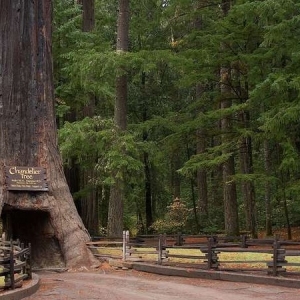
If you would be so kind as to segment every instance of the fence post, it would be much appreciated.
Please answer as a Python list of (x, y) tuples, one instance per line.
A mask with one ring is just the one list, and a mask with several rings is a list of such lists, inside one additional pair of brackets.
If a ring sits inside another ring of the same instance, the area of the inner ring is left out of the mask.
[(122, 243), (123, 241), (122, 246), (123, 246), (122, 249), (122, 260), (125, 261), (126, 261), (126, 252), (127, 248), (126, 245), (127, 244), (126, 241), (127, 234), (126, 236), (126, 231), (123, 231), (123, 238)]
[(162, 263), (162, 243), (163, 243), (162, 239), (162, 235), (160, 233), (158, 241), (158, 264), (161, 265)]
[(181, 246), (183, 245), (183, 240), (182, 233), (180, 232), (178, 232), (176, 238), (176, 244), (174, 245)]
[(26, 273), (28, 274), (28, 278), (31, 279), (32, 279), (32, 272), (31, 257), (31, 243), (29, 243), (28, 246), (28, 256), (26, 258), (26, 270), (27, 268)]
[(14, 289), (15, 289), (14, 272), (14, 248), (12, 240), (11, 239), (10, 252), (10, 276), (11, 288)]
[[(26, 269), (26, 254), (24, 251), (23, 254), (18, 258), (23, 262), (25, 262), (25, 264), (22, 268), (22, 272), (23, 274), (27, 274)], [(24, 243), (19, 243), (21, 250), (24, 250), (25, 248), (25, 247)]]
[(277, 236), (274, 236), (273, 249), (273, 276), (277, 276), (277, 267), (278, 251), (278, 245)]
[(247, 234), (246, 236), (245, 234), (241, 236), (241, 248), (248, 248), (247, 243)]
[(131, 255), (131, 253), (129, 253), (129, 249), (131, 249), (130, 242), (130, 233), (128, 229), (126, 232), (126, 256), (127, 258), (127, 254)]
[(207, 260), (208, 266), (207, 264), (208, 269), (211, 269), (212, 267), (212, 239), (213, 241), (212, 237), (209, 237), (207, 243), (208, 243), (207, 256)]
[(286, 255), (286, 249), (281, 248), (281, 243), (277, 236), (274, 236), (273, 249), (273, 259), (271, 263), (272, 263), (272, 270), (269, 270), (271, 271), (267, 273), (271, 274), (271, 272), (273, 276), (278, 276), (279, 272), (286, 272), (286, 269), (283, 267), (287, 264)]
[(218, 269), (219, 264), (218, 260), (218, 256), (216, 250), (216, 242), (215, 238), (211, 237), (208, 240), (207, 258), (208, 268), (209, 269)]

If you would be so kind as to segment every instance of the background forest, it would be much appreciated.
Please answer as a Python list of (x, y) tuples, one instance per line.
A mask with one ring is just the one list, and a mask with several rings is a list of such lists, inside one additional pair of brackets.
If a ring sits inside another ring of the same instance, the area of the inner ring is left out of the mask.
[(132, 233), (173, 232), (197, 233), (223, 231), (227, 234), (237, 235), (242, 231), (250, 232), (255, 237), (261, 228), (270, 236), (274, 227), (289, 227), (300, 224), (300, 95), (300, 1), (296, 0), (118, 0), (55, 0), (53, 43), (56, 106), (60, 148), (64, 159), (66, 176), (78, 210), (90, 234), (97, 235), (107, 231), (110, 236), (120, 235), (123, 229), (129, 229)]

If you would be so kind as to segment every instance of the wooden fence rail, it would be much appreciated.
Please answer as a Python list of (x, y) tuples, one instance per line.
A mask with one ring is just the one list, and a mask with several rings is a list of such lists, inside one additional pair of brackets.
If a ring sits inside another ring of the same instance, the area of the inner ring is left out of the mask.
[[(234, 237), (199, 235), (184, 235), (179, 233), (172, 235), (149, 235), (130, 237), (128, 231), (124, 231), (122, 239), (108, 239), (103, 237), (97, 241), (88, 243), (88, 245), (98, 257), (106, 257), (119, 258), (125, 261), (139, 260), (144, 261), (149, 260), (149, 256), (159, 264), (169, 264), (174, 259), (185, 259), (191, 261), (191, 266), (194, 264), (203, 268), (213, 270), (221, 270), (226, 268), (228, 270), (238, 270), (242, 271), (248, 269), (242, 265), (251, 266), (251, 271), (257, 270), (264, 271), (270, 275), (276, 276), (289, 273), (286, 268), (291, 266), (296, 267), (300, 267), (300, 242), (280, 240), (277, 237), (265, 239), (253, 239), (246, 235)], [(267, 258), (264, 259), (260, 257), (250, 260), (222, 259), (222, 254), (231, 253), (240, 254), (245, 253), (268, 254)], [(295, 262), (289, 261), (287, 257), (299, 257), (299, 261)], [(117, 256), (112, 255), (111, 249), (120, 252)], [(253, 268), (257, 264), (266, 266), (265, 267)], [(198, 254), (193, 251), (191, 255), (190, 250), (199, 250)], [(99, 251), (104, 249), (108, 251), (106, 254)], [(175, 251), (180, 249), (180, 254)]]
[(23, 280), (32, 278), (31, 263), (31, 248), (30, 244), (26, 249), (19, 241), (6, 241), (0, 240), (0, 289), (9, 288), (14, 289), (18, 287), (22, 286)]

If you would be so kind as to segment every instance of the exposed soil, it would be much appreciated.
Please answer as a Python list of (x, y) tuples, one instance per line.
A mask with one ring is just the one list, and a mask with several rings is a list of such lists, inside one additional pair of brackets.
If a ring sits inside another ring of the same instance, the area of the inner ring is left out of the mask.
[(78, 299), (91, 300), (95, 299), (124, 300), (182, 300), (186, 299), (191, 300), (219, 300), (223, 299), (238, 300), (252, 300), (256, 298), (263, 300), (299, 300), (300, 293), (297, 289), (241, 283), (216, 281), (196, 278), (187, 278), (164, 276), (134, 271), (135, 270), (115, 270), (105, 263), (98, 271), (74, 271), (57, 274), (48, 272), (39, 273), (41, 280), (41, 286), (37, 293), (24, 299), (31, 300), (61, 300)]
[[(288, 239), (288, 233), (287, 228), (278, 228), (273, 230), (273, 235), (277, 235), (278, 237), (278, 238), (286, 240)], [(300, 241), (300, 227), (292, 227), (291, 230), (292, 236), (292, 240), (299, 241)], [(266, 236), (265, 232), (264, 231), (260, 231), (262, 232), (259, 232), (259, 238), (265, 238)]]

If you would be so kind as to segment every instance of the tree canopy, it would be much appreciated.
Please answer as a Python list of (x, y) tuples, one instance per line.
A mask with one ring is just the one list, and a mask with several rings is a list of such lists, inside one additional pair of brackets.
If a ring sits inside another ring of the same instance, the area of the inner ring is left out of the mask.
[[(225, 230), (228, 235), (245, 229), (256, 236), (258, 229), (265, 228), (270, 235), (273, 226), (285, 226), (298, 225), (300, 220), (299, 174), (300, 134), (299, 121), (299, 65), (300, 3), (295, 0), (237, 0), (208, 0), (130, 1), (129, 38), (128, 51), (120, 56), (116, 50), (117, 40), (117, 13), (118, 1), (95, 0), (94, 14), (95, 26), (89, 32), (82, 30), (82, 6), (72, 1), (56, 0), (54, 14), (54, 66), (56, 109), (59, 126), (60, 148), (64, 158), (66, 170), (78, 170), (79, 185), (68, 179), (78, 210), (82, 209), (83, 201), (93, 191), (98, 199), (95, 218), (100, 221), (98, 233), (107, 227), (109, 193), (118, 178), (125, 182), (124, 227), (136, 232), (150, 232), (160, 227), (154, 225), (173, 215), (171, 210), (175, 197), (181, 200), (187, 214), (183, 232), (207, 232)], [(113, 121), (116, 92), (115, 80), (125, 74), (127, 79), (127, 129), (120, 132)], [(84, 114), (85, 108), (92, 100), (96, 103), (92, 115)], [(81, 179), (83, 170), (94, 170), (83, 183)], [(178, 226), (162, 226), (166, 231), (178, 230)], [(235, 198), (230, 207), (226, 209), (227, 200)], [(233, 230), (232, 223), (238, 224)], [(87, 224), (87, 216), (82, 219)]]

